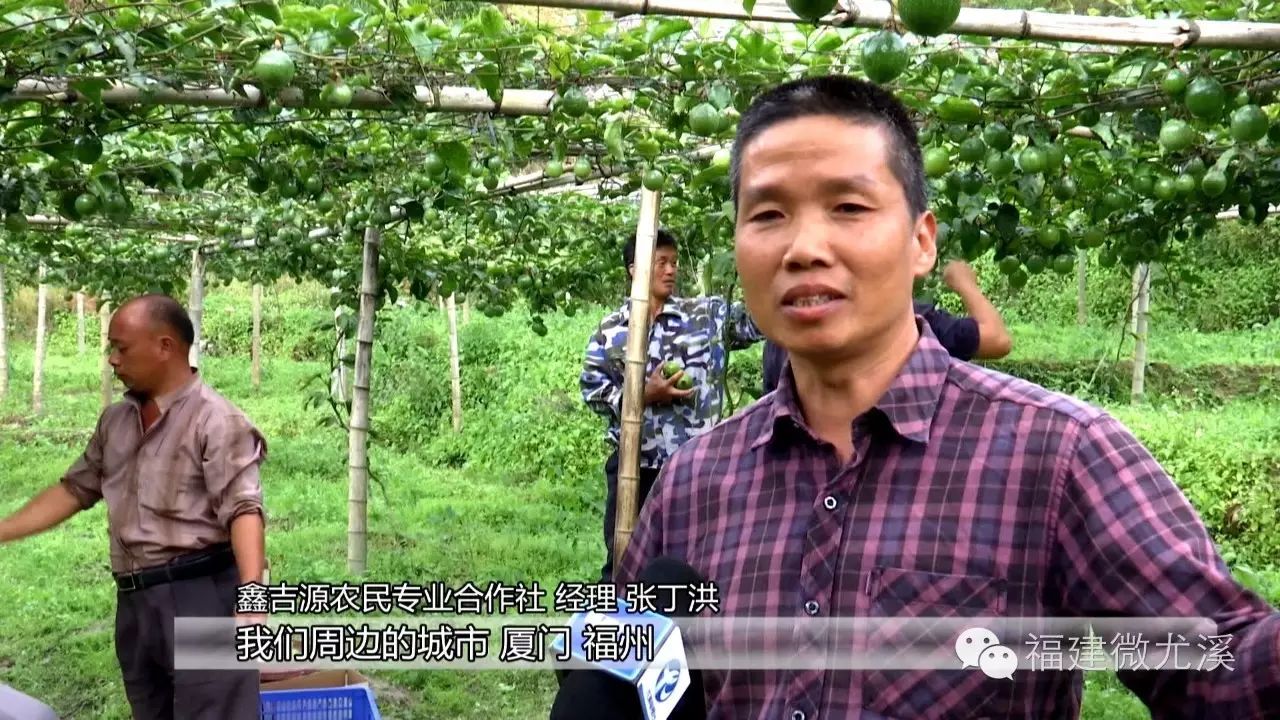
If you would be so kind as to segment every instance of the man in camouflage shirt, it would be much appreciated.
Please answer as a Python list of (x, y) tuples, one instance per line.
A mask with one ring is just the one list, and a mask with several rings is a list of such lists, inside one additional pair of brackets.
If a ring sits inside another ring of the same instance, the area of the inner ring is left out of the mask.
[[(741, 303), (732, 305), (722, 297), (681, 298), (674, 295), (678, 265), (676, 241), (671, 234), (660, 229), (656, 237), (650, 288), (650, 324), (640, 459), (639, 502), (642, 506), (665, 460), (685, 442), (715, 426), (721, 418), (728, 349), (742, 349), (764, 339)], [(605, 466), (607, 490), (604, 524), (606, 556), (601, 580), (608, 583), (612, 576), (623, 379), (630, 309), (629, 301), (603, 319), (588, 345), (580, 385), (586, 404), (608, 421), (608, 438), (614, 449)], [(635, 238), (625, 245), (622, 257), (630, 275), (634, 274)], [(682, 372), (665, 378), (662, 366), (673, 361), (683, 368)], [(692, 387), (683, 391), (677, 386), (684, 375), (692, 380)]]

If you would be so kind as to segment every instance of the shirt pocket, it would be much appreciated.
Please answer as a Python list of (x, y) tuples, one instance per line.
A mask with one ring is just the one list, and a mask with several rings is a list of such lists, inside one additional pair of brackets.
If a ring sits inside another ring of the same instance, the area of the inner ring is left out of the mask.
[[(954, 669), (924, 670), (885, 669), (865, 671), (862, 685), (864, 705), (870, 710), (896, 720), (978, 720), (1008, 716), (1016, 680), (990, 678), (978, 667), (963, 668), (955, 647), (962, 632), (970, 627), (963, 619), (1001, 617), (1005, 612), (1008, 597), (1006, 579), (982, 575), (939, 573), (893, 567), (879, 567), (873, 570), (867, 586), (871, 597), (871, 617), (887, 622), (881, 626), (873, 625), (868, 637), (868, 649), (888, 659), (896, 652), (954, 663)], [(908, 662), (889, 660), (888, 666), (908, 667)], [(939, 624), (928, 621), (935, 618), (947, 621)]]
[(179, 448), (171, 449), (165, 448), (153, 454), (144, 452), (140, 457), (136, 479), (139, 503), (144, 509), (164, 517), (180, 519), (200, 514), (201, 497), (204, 493), (203, 473), (187, 452)]

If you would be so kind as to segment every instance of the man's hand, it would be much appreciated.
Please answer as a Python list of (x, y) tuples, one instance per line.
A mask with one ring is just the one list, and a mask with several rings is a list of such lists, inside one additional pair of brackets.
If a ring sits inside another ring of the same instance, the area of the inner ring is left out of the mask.
[(696, 392), (693, 388), (686, 390), (678, 389), (676, 385), (683, 375), (683, 371), (677, 372), (669, 378), (663, 377), (663, 368), (660, 364), (647, 379), (644, 392), (644, 405), (669, 404), (675, 400), (687, 398)]
[(964, 290), (978, 288), (978, 281), (975, 273), (969, 264), (962, 260), (952, 260), (944, 267), (943, 278), (944, 283), (953, 290), (957, 292)]
[(80, 501), (60, 482), (49, 486), (11, 516), (0, 519), (0, 544), (20, 540), (43, 532), (63, 522), (81, 510)]
[(962, 300), (969, 314), (978, 325), (979, 343), (973, 358), (982, 359), (999, 359), (1009, 354), (1012, 346), (1011, 336), (998, 311), (994, 306), (983, 294), (973, 269), (963, 260), (953, 260), (945, 266), (942, 279)]

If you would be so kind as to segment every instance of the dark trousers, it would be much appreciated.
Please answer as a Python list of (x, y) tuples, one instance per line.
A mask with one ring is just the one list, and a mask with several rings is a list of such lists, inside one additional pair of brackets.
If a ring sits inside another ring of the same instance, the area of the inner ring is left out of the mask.
[(234, 565), (214, 575), (172, 582), (117, 595), (115, 646), (134, 720), (257, 720), (259, 716), (259, 673), (255, 670), (174, 670), (174, 617), (233, 617), (239, 574)]
[[(611, 582), (615, 557), (613, 550), (617, 508), (619, 457), (616, 449), (606, 462), (605, 471), (607, 494), (604, 516), (604, 532), (606, 559), (602, 569), (601, 582)], [(649, 468), (641, 467), (639, 471), (639, 483), (637, 501), (637, 511), (644, 504), (658, 476), (660, 468)]]

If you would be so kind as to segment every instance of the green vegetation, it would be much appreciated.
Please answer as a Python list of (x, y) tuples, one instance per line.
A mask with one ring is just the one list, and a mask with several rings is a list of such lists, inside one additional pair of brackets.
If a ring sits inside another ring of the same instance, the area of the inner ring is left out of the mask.
[[(902, 0), (885, 28), (736, 25), (719, 36), (686, 17), (647, 17), (625, 29), (599, 10), (551, 20), (487, 3), (432, 0), (327, 4), (293, 0), (92, 4), (15, 0), (0, 5), (0, 266), (11, 288), (37, 278), (106, 301), (146, 290), (185, 294), (192, 247), (173, 238), (190, 232), (206, 243), (210, 291), (204, 314), (207, 378), (258, 420), (271, 439), (269, 544), (277, 578), (344, 578), (346, 440), (327, 401), (335, 321), (351, 334), (366, 238), (380, 228), (374, 366), (370, 575), (382, 578), (540, 580), (592, 577), (598, 564), (603, 443), (599, 420), (582, 406), (575, 383), (584, 343), (604, 305), (616, 306), (625, 274), (617, 261), (621, 240), (637, 226), (631, 195), (642, 188), (663, 191), (662, 222), (681, 238), (687, 268), (713, 293), (733, 288), (727, 143), (753, 96), (782, 78), (850, 72), (891, 86), (916, 116), (943, 255), (970, 259), (1015, 331), (1015, 353), (996, 367), (1111, 407), (1178, 477), (1242, 578), (1275, 600), (1279, 595), (1276, 477), (1280, 472), (1280, 239), (1263, 224), (1280, 192), (1280, 67), (1273, 51), (1212, 48), (1203, 38), (1189, 47), (1101, 46), (981, 37), (939, 38), (956, 18), (957, 0)], [(59, 531), (5, 551), (0, 569), (16, 600), (0, 612), (0, 667), (6, 681), (49, 699), (63, 712), (125, 717), (111, 647), (102, 509)], [(66, 298), (56, 293), (43, 415), (28, 415), (33, 302), (24, 288), (10, 306), (14, 385), (0, 406), (0, 512), (7, 512), (65, 468), (87, 436), (99, 408), (95, 359), (75, 356)], [(554, 682), (541, 674), (378, 673), (381, 700), (392, 716), (535, 717), (545, 712)], [(1216, 20), (1275, 17), (1275, 0), (978, 2), (967, 5)], [(1128, 407), (1125, 322), (1134, 267), (1154, 267), (1148, 405)], [(446, 323), (430, 301), (457, 294), (477, 313), (462, 331), (464, 432), (451, 431)], [(249, 282), (266, 286), (264, 384), (258, 393), (248, 383)], [(1090, 680), (1086, 718), (1142, 717), (1134, 702), (1108, 678)], [(759, 349), (735, 353), (729, 379), (732, 404), (741, 409), (759, 390)], [(1088, 325), (1074, 327), (1076, 253), (1086, 257)], [(582, 185), (604, 177), (596, 192), (531, 197), (520, 190), (554, 183)], [(834, 0), (787, 0), (807, 22), (830, 13)], [(212, 105), (189, 95), (167, 105), (162, 96), (186, 86), (221, 98)], [(1216, 214), (1236, 207), (1243, 222), (1219, 227)]]
[[(373, 470), (379, 481), (371, 489), (369, 578), (391, 581), (536, 581), (549, 588), (560, 581), (591, 579), (599, 569), (603, 446), (600, 421), (583, 406), (575, 384), (585, 340), (605, 308), (596, 306), (577, 316), (547, 315), (548, 335), (538, 338), (517, 315), (494, 319), (478, 315), (461, 328), (465, 422), (461, 435), (449, 427), (448, 345), (444, 315), (430, 306), (384, 309), (375, 359)], [(325, 344), (333, 314), (313, 304), (326, 295), (322, 287), (283, 285), (266, 293), (264, 386), (255, 394), (247, 378), (248, 290), (239, 284), (212, 292), (206, 302), (206, 324), (215, 354), (204, 361), (208, 381), (244, 408), (270, 438), (271, 454), (265, 473), (273, 580), (348, 580), (344, 559), (346, 523), (346, 440), (326, 406), (306, 408), (305, 399), (327, 373)], [(106, 720), (127, 718), (112, 647), (113, 594), (107, 578), (104, 510), (100, 506), (51, 533), (6, 548), (0, 567), (17, 600), (0, 611), (0, 665), (6, 682), (46, 699), (65, 714), (93, 708)], [(1280, 603), (1280, 569), (1270, 564), (1280, 551), (1275, 479), (1280, 473), (1280, 391), (1272, 390), (1209, 402), (1200, 394), (1174, 398), (1157, 392), (1149, 406), (1130, 407), (1123, 401), (1103, 400), (1151, 448), (1196, 504), (1241, 579)], [(36, 419), (28, 414), (31, 345), (24, 339), (12, 350), (14, 387), (0, 408), (1, 513), (8, 513), (64, 470), (87, 438), (98, 411), (96, 356), (75, 357), (74, 316), (63, 311), (56, 316), (49, 359), (46, 412)], [(549, 673), (370, 672), (388, 717), (529, 718), (546, 714), (556, 685)], [(1052, 386), (1069, 390), (1077, 375), (1055, 375), (1049, 368), (1097, 357), (1087, 348), (1110, 347), (1116, 336), (1102, 329), (1017, 325), (1015, 364)], [(1259, 368), (1259, 348), (1277, 340), (1274, 331), (1211, 335), (1157, 328), (1164, 358), (1179, 372), (1204, 366)], [(1140, 704), (1110, 674), (1092, 673), (1085, 693), (1085, 719), (1146, 718)], [(731, 391), (742, 404), (759, 382), (759, 348), (732, 355)], [(89, 347), (96, 347), (96, 325), (89, 326)], [(26, 292), (14, 307), (29, 307)]]

